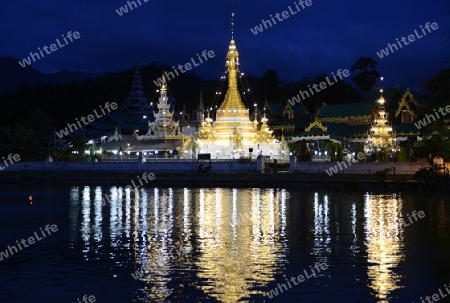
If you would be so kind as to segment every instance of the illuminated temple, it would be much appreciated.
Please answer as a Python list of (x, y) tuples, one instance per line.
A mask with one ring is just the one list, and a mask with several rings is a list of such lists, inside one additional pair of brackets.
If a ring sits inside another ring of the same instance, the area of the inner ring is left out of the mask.
[(369, 150), (376, 149), (378, 150), (384, 147), (387, 148), (394, 148), (394, 139), (395, 135), (389, 120), (389, 114), (385, 107), (385, 100), (381, 92), (380, 97), (375, 106), (372, 125), (369, 132), (368, 139), (366, 144), (365, 149)]
[(141, 136), (137, 136), (137, 140), (144, 141), (155, 140), (159, 139), (169, 141), (167, 140), (172, 140), (180, 141), (182, 138), (182, 132), (179, 125), (179, 121), (174, 121), (173, 118), (174, 109), (172, 108), (167, 95), (167, 85), (166, 80), (164, 75), (162, 75), (162, 80), (159, 92), (160, 92), (160, 96), (157, 104), (158, 112), (153, 111), (154, 121), (149, 121), (148, 125), (149, 128), (146, 134)]
[(208, 115), (206, 119), (203, 118), (197, 133), (197, 142), (200, 149), (200, 153), (210, 153), (212, 157), (226, 159), (239, 158), (248, 155), (249, 149), (253, 149), (253, 153), (257, 155), (278, 155), (282, 152), (279, 150), (280, 144), (277, 142), (267, 124), (268, 120), (264, 114), (259, 124), (256, 119), (252, 122), (249, 117), (249, 110), (244, 104), (238, 90), (237, 81), (237, 77), (239, 70), (239, 55), (233, 38), (229, 46), (227, 57), (228, 89), (224, 100), (217, 112), (215, 121)]

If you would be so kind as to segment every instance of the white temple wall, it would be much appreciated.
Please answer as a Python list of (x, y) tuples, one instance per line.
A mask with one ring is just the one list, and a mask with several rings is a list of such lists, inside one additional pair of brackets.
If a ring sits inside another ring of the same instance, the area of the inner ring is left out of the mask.
[[(248, 143), (244, 142), (241, 150), (235, 150), (233, 145), (228, 142), (206, 143), (201, 142), (200, 145), (200, 149), (199, 153), (207, 153), (211, 154), (211, 159), (237, 159), (241, 157), (239, 151), (243, 151), (243, 157), (249, 157), (249, 148), (253, 148), (252, 158), (256, 158), (259, 153), (265, 156), (269, 156), (272, 158), (282, 158), (282, 154), (279, 154), (279, 150), (280, 144), (278, 143), (273, 144), (259, 143), (259, 147), (257, 143)], [(284, 159), (289, 159), (289, 151), (285, 151)]]

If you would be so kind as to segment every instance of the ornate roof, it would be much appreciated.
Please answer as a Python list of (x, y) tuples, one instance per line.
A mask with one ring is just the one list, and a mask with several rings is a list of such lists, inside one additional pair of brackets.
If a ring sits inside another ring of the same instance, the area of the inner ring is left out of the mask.
[[(335, 105), (329, 105), (323, 106), (320, 110), (318, 117), (321, 121), (327, 121), (332, 122), (333, 119), (338, 119), (342, 120), (344, 118), (350, 120), (357, 118), (370, 118), (372, 112), (373, 106), (373, 102), (362, 102), (358, 103), (351, 103)], [(339, 122), (344, 122), (343, 120)]]
[(395, 113), (395, 117), (399, 117), (397, 116), (402, 112), (408, 112), (412, 117), (416, 118), (417, 116), (416, 109), (419, 108), (424, 107), (424, 105), (418, 103), (408, 88), (407, 90), (403, 95), (399, 103), (398, 109)]

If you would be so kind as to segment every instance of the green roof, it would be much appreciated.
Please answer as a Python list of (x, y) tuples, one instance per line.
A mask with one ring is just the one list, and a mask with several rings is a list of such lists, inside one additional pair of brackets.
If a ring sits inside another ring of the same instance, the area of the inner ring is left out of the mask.
[[(270, 108), (274, 114), (278, 114), (281, 115), (283, 111), (283, 109), (284, 109), (282, 105), (277, 103), (268, 103), (268, 104)], [(266, 112), (268, 112), (267, 109)]]
[(294, 125), (297, 127), (306, 127), (311, 123), (308, 121), (297, 119), (285, 119), (282, 123), (278, 123), (277, 126), (285, 126)]
[(415, 123), (406, 123), (402, 124), (394, 125), (393, 128), (396, 134), (404, 133), (405, 134), (412, 134), (412, 135), (420, 133), (420, 132), (414, 124)]
[(357, 135), (366, 134), (369, 132), (370, 128), (370, 124), (356, 125), (350, 125), (342, 123), (324, 123), (325, 126), (327, 126), (327, 134), (328, 134), (333, 137), (356, 137)]
[(336, 105), (327, 105), (322, 107), (320, 111), (319, 118), (347, 117), (354, 116), (362, 116), (371, 115), (374, 106), (374, 102), (361, 102), (359, 103), (351, 103)]
[(365, 134), (369, 131), (371, 126), (369, 124), (359, 125), (350, 125), (343, 123), (323, 123), (323, 125), (327, 127), (327, 131), (323, 131), (319, 128), (315, 127), (308, 132), (303, 132), (299, 135), (305, 136), (309, 136), (328, 135), (333, 138), (334, 137), (343, 137), (352, 138), (358, 135)]

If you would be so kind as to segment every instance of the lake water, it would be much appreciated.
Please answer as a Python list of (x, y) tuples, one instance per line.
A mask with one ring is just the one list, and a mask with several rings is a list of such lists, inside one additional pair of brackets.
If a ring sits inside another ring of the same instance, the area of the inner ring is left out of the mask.
[[(111, 187), (26, 186), (2, 188), (0, 195), (0, 257), (0, 302), (84, 302), (109, 302), (401, 302), (418, 302), (427, 295), (439, 294), (441, 302), (450, 302), (450, 274), (450, 204), (447, 195), (435, 193), (403, 192), (370, 192), (309, 189), (149, 188), (134, 190)], [(21, 239), (35, 238), (35, 243), (25, 246), (18, 247)], [(53, 225), (57, 225), (57, 231), (49, 229)]]

